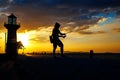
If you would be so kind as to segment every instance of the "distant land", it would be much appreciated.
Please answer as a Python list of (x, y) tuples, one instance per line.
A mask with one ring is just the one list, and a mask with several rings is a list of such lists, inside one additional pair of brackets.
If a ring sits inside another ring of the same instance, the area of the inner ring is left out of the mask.
[[(40, 52), (24, 52), (26, 54), (40, 54), (38, 55), (45, 54), (52, 54), (52, 52), (48, 51), (42, 51)], [(91, 52), (86, 52), (80, 51), (81, 52), (76, 52), (72, 51), (74, 52), (70, 51), (64, 51), (64, 54), (89, 54)], [(118, 53), (116, 52), (117, 53), (113, 52), (94, 52), (94, 54), (120, 54), (118, 51)], [(56, 54), (60, 54), (59, 50), (58, 52), (57, 50)], [(17, 54), (22, 54), (22, 52), (20, 53)], [(0, 53), (1, 54), (6, 54), (4, 53)]]

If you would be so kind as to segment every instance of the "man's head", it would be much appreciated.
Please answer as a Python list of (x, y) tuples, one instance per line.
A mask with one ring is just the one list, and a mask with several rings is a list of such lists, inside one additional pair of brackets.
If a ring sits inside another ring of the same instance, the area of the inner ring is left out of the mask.
[(60, 24), (56, 22), (54, 27), (57, 28), (61, 27), (60, 26)]

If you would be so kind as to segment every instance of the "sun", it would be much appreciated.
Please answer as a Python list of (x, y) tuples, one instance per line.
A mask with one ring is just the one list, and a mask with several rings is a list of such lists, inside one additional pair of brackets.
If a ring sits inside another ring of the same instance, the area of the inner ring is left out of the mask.
[(17, 37), (17, 41), (21, 41), (24, 47), (25, 45), (25, 47), (28, 46), (29, 42), (29, 35), (26, 33), (19, 33)]

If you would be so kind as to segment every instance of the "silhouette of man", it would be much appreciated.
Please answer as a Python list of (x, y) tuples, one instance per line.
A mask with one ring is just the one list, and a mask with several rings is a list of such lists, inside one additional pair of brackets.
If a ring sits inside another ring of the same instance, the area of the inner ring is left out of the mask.
[(53, 41), (53, 57), (55, 57), (55, 52), (58, 44), (59, 48), (60, 46), (61, 56), (65, 56), (63, 54), (63, 49), (64, 45), (63, 44), (59, 38), (60, 37), (61, 37), (65, 38), (66, 36), (66, 34), (60, 32), (59, 28), (60, 26), (60, 24), (56, 22), (53, 29), (52, 33)]

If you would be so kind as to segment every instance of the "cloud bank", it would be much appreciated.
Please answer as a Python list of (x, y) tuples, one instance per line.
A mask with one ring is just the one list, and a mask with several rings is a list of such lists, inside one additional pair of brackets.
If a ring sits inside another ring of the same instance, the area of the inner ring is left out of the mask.
[[(21, 26), (21, 31), (24, 30), (35, 30), (39, 28), (44, 26), (44, 28), (46, 28), (50, 26), (54, 26), (54, 23), (57, 22), (61, 23), (61, 24), (64, 28), (65, 29), (69, 30), (69, 32), (73, 30), (78, 32), (79, 33), (83, 34), (87, 33), (86, 34), (90, 33), (91, 34), (95, 32), (87, 31), (83, 31), (95, 25), (108, 23), (116, 18), (120, 16), (120, 1), (118, 0), (80, 0), (42, 0), (0, 0), (0, 17), (7, 16), (11, 13), (15, 13), (18, 18), (19, 21), (17, 22), (20, 22), (22, 27)], [(0, 20), (1, 23), (3, 21), (1, 20)], [(3, 25), (1, 24), (0, 24), (1, 27)], [(69, 29), (65, 28), (68, 27)], [(102, 30), (101, 32), (103, 32)], [(117, 16), (114, 16), (115, 15)]]

